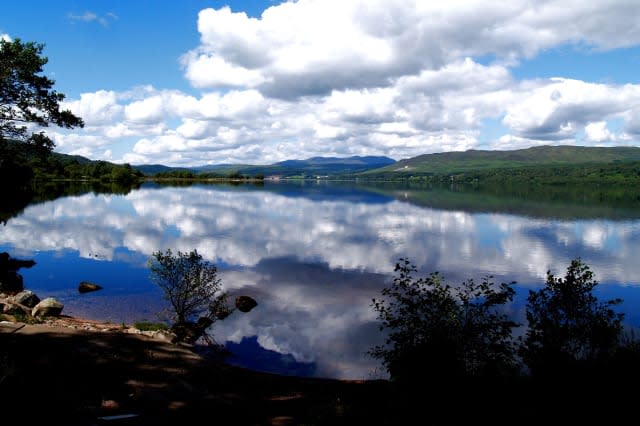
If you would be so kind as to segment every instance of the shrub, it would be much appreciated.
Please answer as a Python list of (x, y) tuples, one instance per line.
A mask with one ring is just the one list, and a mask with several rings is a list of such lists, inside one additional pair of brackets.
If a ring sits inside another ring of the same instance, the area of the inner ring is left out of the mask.
[(383, 289), (381, 299), (373, 299), (372, 304), (381, 322), (380, 329), (388, 332), (386, 345), (373, 347), (368, 353), (374, 357), (380, 359), (392, 378), (399, 381), (446, 380), (456, 377), (508, 375), (516, 368), (514, 343), (512, 337), (512, 328), (518, 325), (501, 312), (501, 306), (512, 300), (515, 292), (510, 284), (497, 285), (491, 281), (491, 276), (484, 278), (480, 285), (469, 279), (456, 288), (445, 284), (437, 271), (425, 278), (414, 279), (412, 275), (417, 269), (404, 257), (396, 264), (395, 271), (399, 274), (394, 278), (391, 286)]
[(217, 270), (216, 266), (205, 260), (195, 249), (189, 253), (178, 252), (175, 256), (169, 248), (165, 253), (160, 251), (153, 253), (153, 257), (148, 263), (151, 273), (151, 280), (163, 290), (165, 297), (173, 309), (175, 321), (180, 324), (192, 321), (196, 316), (204, 315), (213, 320), (217, 318), (212, 310), (220, 310), (220, 306), (226, 306), (226, 294), (222, 291), (220, 281), (217, 276)]

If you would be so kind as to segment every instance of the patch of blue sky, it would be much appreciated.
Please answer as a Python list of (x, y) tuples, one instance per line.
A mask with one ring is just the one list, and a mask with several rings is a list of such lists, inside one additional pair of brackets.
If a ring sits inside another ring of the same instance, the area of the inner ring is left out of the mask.
[(509, 129), (504, 126), (502, 122), (503, 116), (498, 118), (489, 118), (482, 120), (482, 131), (478, 140), (479, 144), (475, 149), (488, 149), (486, 150), (494, 149), (493, 143), (503, 136), (511, 133)]
[(640, 46), (602, 51), (591, 48), (571, 45), (565, 45), (560, 47), (543, 51), (539, 53), (530, 59), (522, 59), (518, 65), (511, 68), (512, 75), (518, 80), (540, 79), (557, 77), (573, 79), (596, 83), (613, 84), (640, 83), (640, 75), (637, 71), (640, 67)]
[(177, 238), (181, 237), (181, 232), (177, 227), (176, 225), (170, 224), (163, 229), (163, 239), (168, 239)]

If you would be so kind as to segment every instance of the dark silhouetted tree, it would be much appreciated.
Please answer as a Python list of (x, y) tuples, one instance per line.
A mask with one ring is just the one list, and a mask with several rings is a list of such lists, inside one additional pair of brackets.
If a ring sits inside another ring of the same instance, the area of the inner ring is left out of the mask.
[(179, 324), (188, 322), (201, 315), (212, 320), (228, 315), (229, 311), (226, 302), (227, 295), (222, 290), (220, 280), (217, 276), (217, 270), (216, 266), (205, 260), (195, 249), (189, 253), (178, 251), (175, 256), (168, 248), (165, 252), (159, 251), (154, 253), (148, 264), (151, 274), (151, 281), (158, 285), (163, 291), (166, 298), (172, 307), (175, 321)]
[(522, 357), (534, 376), (563, 376), (574, 373), (580, 374), (604, 367), (611, 360), (620, 344), (624, 314), (616, 312), (613, 307), (621, 302), (621, 298), (600, 302), (593, 292), (598, 283), (589, 267), (579, 259), (574, 259), (567, 269), (565, 277), (557, 277), (547, 271), (546, 286), (538, 290), (529, 292), (527, 307), (528, 330), (521, 348)]
[(511, 330), (517, 325), (502, 311), (503, 305), (512, 300), (515, 292), (510, 284), (497, 285), (491, 281), (491, 276), (486, 277), (479, 285), (471, 279), (456, 287), (444, 284), (440, 275), (436, 272), (424, 278), (415, 279), (412, 275), (417, 269), (406, 259), (400, 259), (395, 268), (396, 275), (391, 286), (383, 289), (381, 299), (373, 299), (372, 304), (381, 322), (380, 329), (387, 332), (386, 345), (373, 347), (368, 353), (381, 361), (392, 379), (402, 382), (430, 380), (443, 382), (454, 378), (505, 375), (511, 374), (516, 370), (515, 349)]

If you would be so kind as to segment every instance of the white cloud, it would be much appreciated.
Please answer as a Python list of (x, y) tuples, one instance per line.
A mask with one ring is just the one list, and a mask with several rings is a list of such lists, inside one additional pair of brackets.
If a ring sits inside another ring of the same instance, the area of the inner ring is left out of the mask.
[(116, 92), (101, 90), (94, 93), (84, 93), (80, 95), (80, 99), (63, 103), (62, 108), (71, 110), (75, 114), (81, 117), (84, 121), (86, 126), (97, 126), (111, 123), (121, 118), (123, 107), (117, 103)]
[(116, 14), (112, 12), (108, 12), (102, 16), (90, 11), (86, 11), (81, 14), (68, 13), (67, 18), (71, 21), (75, 21), (88, 23), (95, 22), (106, 28), (109, 26), (110, 22), (118, 20), (119, 18)]
[(387, 86), (392, 79), (407, 75), (415, 75), (426, 69), (436, 69), (460, 58), (490, 55), (509, 60), (532, 56), (543, 49), (569, 43), (576, 43), (602, 49), (636, 45), (640, 40), (640, 25), (634, 17), (640, 14), (640, 4), (621, 0), (593, 2), (539, 2), (534, 9), (527, 1), (513, 1), (506, 5), (483, 1), (455, 1), (451, 2), (302, 0), (297, 2), (288, 2), (266, 9), (259, 19), (249, 17), (243, 12), (234, 13), (227, 7), (201, 10), (198, 19), (198, 29), (201, 34), (202, 44), (184, 57), (187, 78), (197, 87), (215, 87), (226, 82), (227, 71), (236, 68), (240, 71), (232, 84), (244, 81), (250, 88), (260, 84), (264, 92), (272, 96), (291, 97), (313, 94), (327, 94), (332, 90)]
[(252, 70), (226, 62), (223, 58), (211, 55), (190, 53), (183, 57), (186, 70), (185, 75), (197, 88), (234, 86), (245, 87), (254, 87), (264, 82), (265, 80), (260, 71)]
[(585, 140), (588, 142), (611, 142), (617, 139), (615, 135), (608, 130), (606, 121), (600, 121), (589, 123), (585, 128)]
[(630, 85), (618, 86), (590, 83), (574, 80), (559, 78), (554, 78), (547, 82), (542, 82), (535, 87), (522, 90), (519, 98), (509, 107), (503, 121), (505, 125), (509, 127), (519, 136), (527, 138), (552, 141), (571, 138), (588, 123), (627, 115), (632, 107), (640, 102), (640, 85)]
[(127, 120), (140, 123), (155, 123), (161, 121), (164, 117), (163, 112), (165, 105), (161, 96), (153, 96), (142, 100), (133, 102), (126, 106), (124, 110)]
[[(180, 57), (186, 79), (199, 90), (189, 93), (143, 85), (121, 94), (102, 90), (66, 104), (86, 120), (87, 128), (75, 131), (82, 135), (109, 139), (130, 138), (136, 147), (128, 152), (112, 150), (113, 155), (131, 163), (148, 162), (188, 165), (229, 162), (264, 164), (289, 158), (305, 158), (317, 155), (385, 155), (399, 159), (426, 153), (470, 149), (482, 143), (499, 150), (545, 144), (639, 143), (640, 129), (640, 84), (618, 85), (564, 78), (517, 80), (512, 73), (523, 58), (531, 58), (543, 50), (567, 46), (592, 52), (599, 50), (639, 45), (640, 41), (640, 3), (615, 0), (592, 2), (538, 2), (534, 8), (525, 0), (500, 4), (484, 1), (421, 2), (417, 1), (300, 0), (270, 7), (256, 18), (224, 8), (202, 10), (197, 17), (201, 43)], [(487, 140), (483, 133), (486, 120), (502, 124), (504, 132)], [(612, 119), (623, 126), (617, 134), (610, 131)], [(105, 147), (96, 147), (95, 155), (102, 155)]]

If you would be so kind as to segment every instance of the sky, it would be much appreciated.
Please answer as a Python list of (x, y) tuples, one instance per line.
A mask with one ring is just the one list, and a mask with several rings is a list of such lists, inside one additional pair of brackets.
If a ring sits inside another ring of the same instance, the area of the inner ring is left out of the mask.
[(235, 1), (67, 0), (47, 1), (23, 0), (3, 3), (0, 24), (0, 37), (42, 43), (49, 61), (43, 71), (66, 97), (61, 105), (84, 119), (85, 128), (68, 130), (55, 127), (44, 129), (56, 144), (55, 151), (119, 163), (188, 166), (231, 163), (269, 164), (288, 159), (304, 159), (316, 156), (382, 155), (398, 160), (423, 154), (474, 149), (509, 150), (543, 145), (640, 146), (640, 0), (495, 1), (491, 0), (364, 0)]

